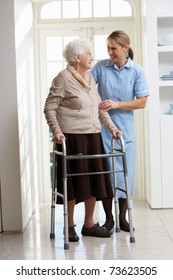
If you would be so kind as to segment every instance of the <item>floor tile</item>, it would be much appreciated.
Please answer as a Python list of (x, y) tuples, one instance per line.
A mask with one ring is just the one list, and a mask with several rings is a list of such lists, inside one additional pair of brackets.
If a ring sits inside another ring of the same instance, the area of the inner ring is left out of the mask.
[[(23, 233), (0, 233), (0, 260), (149, 260), (173, 260), (173, 209), (151, 209), (147, 202), (138, 202), (134, 201), (132, 214), (133, 218), (133, 223), (135, 227), (134, 238), (135, 236), (135, 243), (130, 243), (130, 234), (122, 231), (117, 233), (115, 232), (111, 237), (107, 238), (85, 237), (81, 236), (81, 229), (83, 225), (84, 209), (82, 204), (77, 204), (75, 212), (75, 222), (77, 225), (76, 230), (80, 238), (79, 242), (69, 243), (69, 249), (64, 251), (63, 222), (63, 207), (59, 205), (56, 206), (54, 223), (55, 227), (55, 239), (50, 239), (51, 212), (51, 208), (50, 204), (44, 204), (39, 206), (34, 213)], [(104, 223), (105, 219), (104, 211), (100, 202), (98, 202), (96, 208), (94, 218), (95, 218), (95, 222)]]

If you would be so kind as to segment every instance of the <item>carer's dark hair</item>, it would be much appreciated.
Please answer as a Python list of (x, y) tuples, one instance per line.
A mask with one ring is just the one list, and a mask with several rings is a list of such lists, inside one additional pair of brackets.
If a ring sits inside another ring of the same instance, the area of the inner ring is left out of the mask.
[(124, 31), (120, 30), (115, 30), (117, 31), (113, 31), (107, 38), (107, 41), (111, 39), (116, 41), (119, 45), (123, 47), (127, 44), (129, 45), (128, 55), (133, 61), (134, 55), (134, 53), (131, 47), (130, 46), (130, 39), (129, 37)]

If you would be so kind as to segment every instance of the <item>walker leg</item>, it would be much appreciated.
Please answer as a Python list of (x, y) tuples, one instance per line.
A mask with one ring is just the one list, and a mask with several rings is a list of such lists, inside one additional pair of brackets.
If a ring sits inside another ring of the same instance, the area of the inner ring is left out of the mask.
[(65, 178), (63, 182), (64, 186), (64, 209), (63, 207), (64, 211), (64, 248), (65, 250), (69, 249), (69, 240), (68, 225), (68, 214), (67, 199), (67, 179)]
[(56, 163), (56, 156), (54, 152), (55, 148), (55, 144), (54, 143), (53, 150), (53, 165), (52, 182), (52, 190), (51, 207), (51, 224), (50, 237), (51, 239), (55, 239), (55, 181), (56, 173), (55, 175), (56, 169), (55, 167)]
[(125, 154), (123, 157), (123, 160), (125, 168), (124, 171), (125, 169), (125, 180), (126, 194), (127, 198), (128, 212), (129, 223), (130, 229), (130, 243), (135, 243), (134, 230), (133, 223), (132, 214), (132, 210), (131, 203), (129, 197), (129, 190), (128, 183), (127, 168), (125, 160), (126, 160), (125, 158)]
[[(127, 163), (126, 158), (125, 147), (123, 139), (121, 135), (118, 135), (119, 141), (120, 139), (121, 146), (123, 169), (124, 178), (125, 182), (125, 190), (121, 190), (124, 192), (125, 192), (127, 201), (128, 209), (128, 213), (130, 232), (130, 243), (135, 243), (134, 231), (132, 215), (132, 209), (130, 201), (129, 191), (128, 178)], [(116, 224), (116, 232), (118, 232), (120, 231), (119, 220), (119, 213), (118, 211), (119, 209), (117, 193), (116, 180), (115, 172), (114, 174), (114, 190), (115, 188), (114, 195), (115, 210)], [(111, 147), (112, 145), (112, 153), (115, 149), (114, 148), (114, 140), (112, 137)], [(115, 171), (115, 158), (113, 158), (112, 161), (113, 167), (113, 171)]]
[(130, 229), (130, 243), (135, 243), (134, 231), (132, 215), (132, 209), (130, 201), (129, 190), (128, 172), (127, 167), (127, 163), (125, 150), (125, 146), (123, 141), (121, 138), (121, 145), (123, 154), (122, 158), (123, 162), (124, 178), (125, 182), (125, 188), (128, 210), (129, 225)]
[(66, 153), (65, 144), (63, 149), (64, 151), (64, 153), (62, 158), (63, 174), (63, 199), (64, 221), (64, 248), (65, 250), (69, 249), (69, 240), (68, 223), (68, 205), (67, 200), (68, 202), (67, 195), (67, 162)]
[[(115, 217), (115, 224), (116, 222), (115, 230), (116, 232), (120, 232), (119, 219), (119, 206), (117, 193), (117, 189), (116, 174), (115, 175), (116, 171), (116, 162), (115, 157), (116, 156), (112, 157), (112, 161), (113, 173), (114, 189), (114, 201)], [(114, 152), (114, 150), (113, 143), (115, 142), (112, 142), (112, 152)]]
[(114, 201), (115, 213), (115, 217), (116, 225), (115, 230), (116, 232), (120, 232), (119, 217), (119, 203), (118, 202), (117, 191), (115, 187), (114, 196)]
[(69, 249), (69, 242), (68, 223), (68, 212), (67, 193), (67, 168), (66, 149), (65, 142), (62, 142), (63, 148), (62, 158), (63, 182), (63, 195), (59, 193), (56, 191), (55, 190), (57, 183), (56, 162), (57, 164), (56, 159), (57, 159), (55, 149), (56, 149), (56, 145), (54, 142), (53, 153), (53, 165), (52, 184), (52, 191), (51, 210), (51, 227), (50, 238), (53, 239), (55, 238), (55, 201), (57, 197), (57, 195), (63, 198), (63, 204), (64, 224), (64, 248), (65, 250)]
[(127, 200), (128, 206), (128, 216), (129, 220), (130, 232), (130, 243), (135, 243), (134, 231), (133, 222), (132, 215), (132, 211), (131, 202), (129, 201), (129, 197)]
[(55, 239), (55, 205), (52, 205), (51, 208), (51, 226), (50, 239)]

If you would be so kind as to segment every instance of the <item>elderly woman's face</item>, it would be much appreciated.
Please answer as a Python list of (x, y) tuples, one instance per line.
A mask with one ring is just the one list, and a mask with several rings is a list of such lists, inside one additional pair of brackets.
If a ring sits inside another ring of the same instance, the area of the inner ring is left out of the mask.
[(92, 65), (93, 57), (91, 53), (91, 51), (89, 47), (85, 47), (84, 52), (84, 54), (79, 56), (78, 62), (81, 68), (82, 66), (82, 68), (87, 70), (90, 69)]

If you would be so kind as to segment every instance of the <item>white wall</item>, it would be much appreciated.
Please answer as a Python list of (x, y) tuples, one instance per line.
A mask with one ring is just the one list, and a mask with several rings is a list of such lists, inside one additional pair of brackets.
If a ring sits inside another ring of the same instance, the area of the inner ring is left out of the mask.
[(18, 128), (17, 105), (16, 71), (15, 50), (14, 21), (14, 15), (13, 0), (1, 1), (0, 14), (0, 58), (1, 64), (0, 87), (0, 94), (1, 98), (0, 107), (0, 129), (1, 133), (0, 142), (0, 161), (1, 183), (2, 208), (3, 230), (20, 230), (22, 227), (21, 198), (20, 166), (19, 155)]
[(25, 227), (34, 210), (38, 203), (38, 189), (37, 166), (37, 149), (36, 140), (34, 79), (32, 30), (32, 8), (29, 0), (7, 0), (0, 4), (0, 58), (1, 64), (0, 87), (1, 100), (0, 105), (0, 128), (1, 132), (0, 143), (0, 163), (2, 206), (3, 231), (22, 231)]

